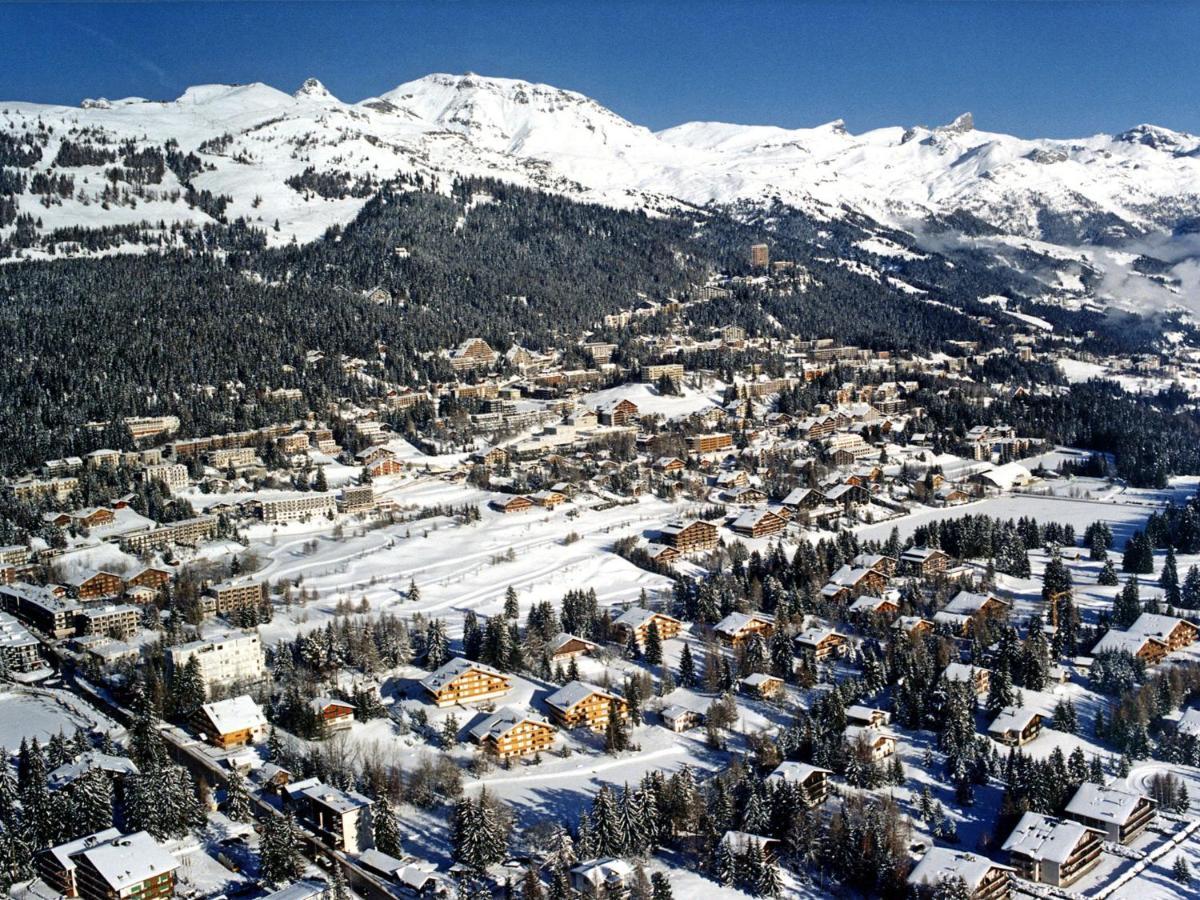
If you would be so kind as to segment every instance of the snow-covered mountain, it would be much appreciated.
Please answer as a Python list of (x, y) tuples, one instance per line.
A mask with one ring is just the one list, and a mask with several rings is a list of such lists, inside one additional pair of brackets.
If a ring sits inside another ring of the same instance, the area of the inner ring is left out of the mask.
[[(1200, 138), (1152, 126), (1073, 140), (1029, 140), (977, 130), (969, 113), (942, 127), (890, 127), (852, 135), (840, 121), (803, 129), (693, 122), (655, 133), (577, 93), (514, 79), (434, 74), (358, 103), (342, 102), (312, 78), (291, 95), (263, 84), (197, 86), (169, 103), (138, 99), (84, 101), (79, 108), (0, 101), (0, 165), (26, 170), (18, 191), (0, 181), (20, 213), (32, 213), (42, 235), (63, 227), (146, 224), (148, 230), (243, 217), (266, 229), (273, 243), (316, 240), (329, 225), (351, 220), (377, 184), (396, 177), (446, 186), (455, 174), (484, 175), (616, 206), (662, 211), (707, 204), (784, 202), (826, 219), (854, 212), (912, 233), (926, 246), (983, 248), (1011, 264), (1037, 257), (1048, 291), (1066, 299), (1091, 297), (1166, 305), (1200, 297), (1200, 267), (1191, 260), (1200, 250)], [(134, 184), (118, 171), (128, 151), (166, 147), (199, 158), (192, 168), (172, 166), (157, 180)], [(63, 143), (101, 148), (98, 156), (63, 151)], [(229, 201), (215, 206), (195, 200), (203, 190)], [(0, 212), (0, 238), (19, 227)], [(69, 184), (33, 178), (37, 173), (72, 177)], [(26, 241), (26, 256), (40, 253)]]

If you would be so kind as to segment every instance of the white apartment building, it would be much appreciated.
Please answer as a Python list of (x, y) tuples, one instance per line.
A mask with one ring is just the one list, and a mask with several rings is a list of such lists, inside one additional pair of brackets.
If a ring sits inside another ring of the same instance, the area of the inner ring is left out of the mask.
[(200, 672), (205, 684), (206, 693), (210, 694), (214, 687), (261, 680), (266, 673), (263, 649), (257, 631), (247, 631), (188, 643), (168, 649), (168, 662), (172, 673), (180, 670), (194, 657), (198, 659)]
[(145, 470), (146, 481), (159, 481), (173, 494), (186, 488), (189, 482), (188, 468), (180, 464), (161, 464), (148, 466)]

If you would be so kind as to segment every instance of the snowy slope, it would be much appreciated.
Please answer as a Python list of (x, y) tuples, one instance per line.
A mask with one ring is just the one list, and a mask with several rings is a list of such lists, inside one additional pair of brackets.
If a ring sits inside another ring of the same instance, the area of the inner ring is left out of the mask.
[[(196, 86), (174, 101), (85, 101), (80, 108), (0, 102), (0, 132), (16, 139), (49, 128), (40, 159), (29, 171), (49, 172), (62, 138), (162, 147), (170, 140), (201, 158), (206, 170), (194, 178), (193, 188), (231, 197), (225, 219), (245, 218), (269, 231), (272, 243), (314, 240), (331, 224), (349, 221), (365, 201), (364, 197), (325, 198), (284, 184), (307, 168), (379, 181), (398, 176), (437, 178), (443, 189), (455, 174), (485, 175), (617, 206), (665, 209), (682, 204), (782, 201), (826, 218), (854, 209), (888, 225), (920, 233), (931, 220), (967, 212), (996, 231), (989, 238), (1032, 240), (1074, 251), (1078, 246), (1129, 247), (1127, 259), (1084, 257), (1089, 267), (1121, 266), (1144, 252), (1172, 265), (1195, 251), (1200, 208), (1200, 138), (1151, 126), (1075, 140), (1029, 140), (977, 130), (968, 114), (941, 128), (889, 127), (852, 135), (841, 121), (800, 129), (693, 122), (655, 133), (623, 118), (581, 94), (512, 79), (434, 74), (359, 103), (343, 103), (312, 78), (292, 95), (263, 84)], [(76, 194), (47, 204), (28, 190), (18, 198), (20, 210), (40, 217), (44, 232), (62, 226), (149, 222), (202, 224), (210, 218), (174, 194), (181, 188), (171, 173), (132, 202), (112, 202), (98, 210), (105, 166), (58, 169), (76, 176)]]

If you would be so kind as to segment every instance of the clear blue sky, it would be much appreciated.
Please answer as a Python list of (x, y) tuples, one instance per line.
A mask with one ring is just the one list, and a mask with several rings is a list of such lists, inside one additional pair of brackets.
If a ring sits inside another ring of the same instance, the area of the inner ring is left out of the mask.
[(191, 83), (262, 81), (291, 91), (307, 76), (319, 77), (342, 100), (358, 100), (433, 71), (476, 72), (545, 82), (584, 92), (635, 122), (658, 128), (696, 119), (803, 126), (843, 117), (853, 132), (890, 124), (939, 124), (969, 109), (981, 128), (1024, 135), (1065, 137), (1120, 130), (1145, 121), (1200, 134), (1200, 2), (950, 2), (832, 3), (683, 0), (676, 2), (401, 2), (392, 3), (6, 3), (0, 6), (4, 58), (0, 63), (0, 99), (77, 104), (84, 96), (173, 98)]

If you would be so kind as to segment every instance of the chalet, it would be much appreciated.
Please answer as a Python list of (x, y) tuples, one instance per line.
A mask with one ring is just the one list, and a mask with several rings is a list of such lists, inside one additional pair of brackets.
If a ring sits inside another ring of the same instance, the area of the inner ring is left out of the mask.
[(747, 537), (762, 538), (781, 533), (787, 527), (787, 519), (770, 509), (751, 509), (741, 514), (729, 526), (734, 532)]
[(825, 492), (825, 498), (827, 503), (845, 508), (849, 508), (870, 503), (870, 493), (866, 488), (856, 484), (846, 483), (834, 486)]
[(852, 747), (862, 742), (868, 750), (871, 760), (876, 762), (889, 758), (896, 753), (897, 736), (873, 724), (869, 726), (850, 724), (843, 731), (843, 739)]
[(168, 570), (149, 567), (141, 570), (126, 581), (127, 587), (142, 587), (149, 588), (158, 593), (170, 582), (171, 574)]
[(318, 697), (309, 701), (309, 705), (320, 720), (322, 727), (327, 734), (350, 729), (354, 720), (355, 706), (347, 701), (329, 697)]
[(1151, 635), (1133, 633), (1110, 628), (1097, 643), (1092, 651), (1093, 656), (1115, 651), (1126, 652), (1142, 660), (1148, 665), (1157, 665), (1170, 654), (1170, 648), (1166, 641)]
[(806, 763), (793, 761), (786, 761), (779, 764), (767, 777), (767, 782), (782, 782), (800, 789), (800, 798), (810, 808), (820, 805), (826, 798), (828, 792), (827, 777), (833, 773), (829, 770)]
[(868, 616), (872, 615), (885, 616), (894, 616), (900, 614), (899, 593), (890, 591), (881, 596), (865, 595), (857, 597), (849, 607), (849, 613), (859, 616)]
[(492, 365), (497, 356), (488, 343), (480, 338), (471, 338), (464, 341), (456, 348), (450, 352), (450, 362), (453, 369), (459, 371)]
[(902, 616), (892, 623), (893, 630), (898, 631), (903, 635), (910, 637), (924, 635), (928, 635), (930, 631), (934, 630), (934, 623), (919, 616)]
[(747, 694), (753, 697), (764, 700), (777, 699), (783, 695), (785, 684), (783, 679), (764, 673), (753, 673), (740, 680), (741, 689)]
[(619, 897), (624, 895), (627, 886), (633, 882), (634, 872), (632, 867), (624, 860), (613, 858), (603, 858), (583, 863), (570, 870), (571, 887), (584, 897), (595, 898)]
[(252, 744), (263, 738), (268, 728), (268, 723), (260, 708), (248, 694), (202, 705), (198, 714), (196, 726), (205, 738), (215, 745), (224, 749)]
[(1011, 868), (994, 862), (986, 857), (965, 851), (935, 846), (929, 849), (909, 874), (907, 882), (915, 887), (935, 888), (941, 883), (952, 878), (960, 879), (965, 883), (969, 900), (1007, 900), (1010, 896), (1010, 883)]
[(559, 662), (580, 656), (589, 655), (598, 649), (598, 644), (577, 636), (565, 633), (560, 633), (548, 643), (547, 648), (552, 662)]
[(992, 738), (1005, 745), (1019, 747), (1037, 738), (1042, 726), (1043, 714), (1037, 710), (1026, 708), (1007, 707), (998, 714), (989, 726), (988, 733)]
[(783, 844), (781, 840), (765, 836), (742, 831), (728, 830), (722, 836), (720, 844), (726, 846), (736, 859), (744, 858), (753, 849), (757, 851), (767, 863), (773, 863), (777, 859)]
[(888, 577), (882, 573), (872, 568), (861, 568), (843, 564), (830, 578), (831, 583), (847, 588), (855, 594), (867, 593), (874, 594), (881, 593), (886, 587), (888, 583)]
[(557, 732), (553, 725), (541, 718), (511, 707), (504, 707), (472, 728), (469, 733), (472, 739), (491, 755), (501, 759), (538, 753), (549, 749), (553, 746)]
[(978, 696), (986, 695), (989, 689), (990, 681), (990, 673), (988, 669), (971, 666), (956, 662), (950, 662), (943, 671), (942, 678), (954, 682), (966, 682), (972, 684), (974, 693)]
[(1142, 613), (1127, 630), (1130, 634), (1151, 637), (1164, 642), (1171, 653), (1188, 646), (1197, 640), (1200, 631), (1195, 624), (1185, 619), (1164, 615)]
[(510, 677), (488, 666), (457, 656), (419, 682), (439, 708), (458, 704), (490, 700), (506, 695), (512, 688)]
[(561, 728), (573, 728), (585, 726), (594, 731), (605, 731), (611, 717), (615, 716), (622, 720), (627, 716), (628, 704), (624, 698), (600, 687), (580, 681), (573, 681), (553, 693), (546, 699), (553, 721)]
[(70, 579), (67, 582), (69, 596), (81, 600), (89, 600), (110, 599), (120, 596), (124, 589), (126, 582), (118, 575), (104, 571), (99, 571), (89, 575)]
[(528, 497), (520, 495), (512, 495), (495, 499), (490, 502), (490, 506), (494, 509), (504, 514), (527, 511), (535, 505)]
[(681, 557), (680, 552), (673, 547), (667, 545), (652, 542), (646, 545), (645, 551), (649, 558), (655, 562), (665, 566), (673, 566)]
[(851, 561), (851, 565), (857, 568), (874, 570), (889, 578), (895, 575), (897, 570), (897, 558), (883, 554), (861, 553)]
[(725, 500), (733, 504), (744, 506), (750, 506), (767, 502), (767, 494), (759, 488), (747, 485), (726, 490), (723, 495)]
[(180, 865), (177, 859), (144, 830), (126, 836), (114, 827), (42, 851), (34, 858), (38, 874), (58, 895), (86, 900), (124, 900), (129, 897), (141, 900), (174, 896), (175, 874)]
[(664, 474), (674, 474), (683, 472), (686, 467), (684, 462), (676, 457), (659, 457), (654, 464), (654, 468), (658, 471)]
[(83, 777), (94, 771), (103, 772), (119, 786), (127, 779), (140, 773), (134, 762), (124, 757), (108, 755), (96, 750), (89, 750), (81, 754), (69, 763), (65, 763), (51, 771), (47, 777), (47, 783), (52, 792), (68, 788)]
[(795, 488), (783, 499), (782, 504), (795, 510), (812, 510), (825, 504), (825, 497), (821, 492), (810, 488)]
[(932, 577), (945, 570), (949, 560), (949, 556), (941, 550), (934, 548), (912, 548), (903, 552), (899, 561), (899, 569), (906, 574), (917, 575), (923, 577)]
[(959, 591), (943, 609), (934, 615), (934, 623), (944, 625), (964, 635), (969, 634), (974, 621), (978, 617), (1001, 618), (1007, 613), (1009, 606), (1007, 602), (988, 594), (982, 594), (966, 591)]
[(361, 466), (370, 466), (379, 461), (384, 460), (396, 460), (396, 453), (392, 450), (382, 445), (374, 445), (359, 451), (355, 456), (355, 462)]
[(662, 640), (673, 638), (683, 629), (684, 624), (681, 620), (663, 613), (636, 607), (624, 611), (613, 623), (613, 627), (626, 641), (631, 631), (640, 645), (645, 646), (651, 625), (655, 625)]
[(634, 424), (639, 415), (639, 410), (636, 404), (627, 398), (611, 400), (597, 407), (596, 412), (599, 424), (610, 426), (623, 426)]
[(386, 457), (373, 461), (366, 466), (368, 472), (372, 478), (384, 477), (398, 475), (404, 473), (404, 467), (403, 463), (396, 459), (390, 457)]
[(693, 520), (689, 522), (678, 521), (669, 523), (661, 528), (659, 533), (661, 542), (681, 553), (688, 553), (696, 551), (707, 551), (715, 549), (718, 544), (718, 530), (716, 525), (703, 520)]
[(1075, 821), (1053, 818), (1036, 812), (1026, 811), (1002, 847), (1018, 876), (1030, 881), (1043, 883), (1062, 888), (1070, 886), (1099, 863), (1104, 839), (1101, 832)]
[(727, 491), (737, 488), (745, 487), (749, 486), (749, 476), (744, 470), (738, 469), (734, 469), (719, 473), (715, 479), (715, 485), (720, 488)]
[(845, 713), (847, 722), (852, 724), (881, 727), (890, 724), (891, 714), (884, 710), (865, 706), (865, 705), (856, 704), (847, 707)]
[(528, 498), (537, 506), (547, 509), (553, 509), (559, 505), (567, 501), (568, 498), (563, 494), (556, 491), (547, 489), (538, 491), (529, 495)]
[(775, 627), (775, 617), (758, 612), (748, 613), (732, 612), (715, 625), (713, 629), (714, 633), (719, 640), (735, 648), (744, 645), (755, 633), (765, 639), (773, 634)]
[(967, 502), (971, 500), (971, 495), (956, 485), (943, 485), (934, 491), (933, 496), (933, 500), (937, 505), (948, 506), (959, 505)]
[(676, 733), (681, 733), (703, 724), (705, 718), (703, 713), (680, 705), (672, 705), (663, 709), (660, 713), (664, 727)]
[(1065, 815), (1091, 828), (1099, 829), (1105, 836), (1105, 840), (1128, 845), (1141, 834), (1156, 817), (1156, 805), (1154, 801), (1140, 794), (1113, 786), (1100, 786), (1086, 781), (1078, 789), (1066, 806)]
[(821, 662), (833, 657), (839, 657), (845, 654), (850, 646), (849, 639), (832, 628), (819, 626), (807, 629), (796, 636), (794, 643), (798, 651), (804, 651), (812, 653), (816, 661)]

